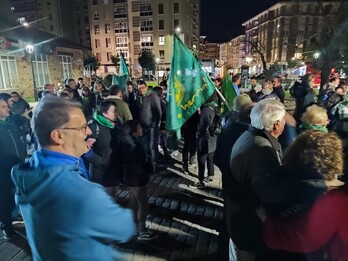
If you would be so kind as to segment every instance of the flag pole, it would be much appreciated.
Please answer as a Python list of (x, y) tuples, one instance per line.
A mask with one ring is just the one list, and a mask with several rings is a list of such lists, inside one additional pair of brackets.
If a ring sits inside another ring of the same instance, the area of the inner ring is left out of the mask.
[(232, 111), (232, 109), (225, 98), (217, 87), (215, 85), (215, 90), (216, 92), (219, 96), (223, 102), (229, 110), (230, 111)]
[[(229, 110), (230, 111), (232, 111), (232, 109), (225, 98), (217, 87), (217, 85), (216, 87), (214, 83), (215, 89), (215, 90), (218, 95)], [(208, 75), (209, 75), (209, 74), (204, 67), (202, 61), (201, 61), (196, 58), (197, 60), (200, 64), (203, 71)]]

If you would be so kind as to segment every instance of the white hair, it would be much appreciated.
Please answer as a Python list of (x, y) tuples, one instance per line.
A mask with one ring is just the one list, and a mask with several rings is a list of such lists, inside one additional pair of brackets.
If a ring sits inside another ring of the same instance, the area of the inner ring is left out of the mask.
[(264, 81), (262, 84), (262, 89), (265, 90), (272, 90), (273, 85), (270, 85), (272, 84), (268, 81)]
[(271, 131), (273, 130), (274, 124), (277, 121), (281, 121), (285, 116), (286, 111), (285, 110), (284, 106), (280, 101), (273, 99), (266, 99), (259, 101), (253, 108), (250, 115), (251, 121), (251, 125), (255, 128), (262, 130)]

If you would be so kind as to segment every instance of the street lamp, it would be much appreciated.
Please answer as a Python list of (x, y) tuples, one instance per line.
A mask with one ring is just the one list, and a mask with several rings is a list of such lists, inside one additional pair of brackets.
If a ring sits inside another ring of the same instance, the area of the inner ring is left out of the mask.
[(315, 53), (314, 54), (314, 58), (317, 59), (319, 58), (320, 54), (321, 53), (317, 52)]
[(246, 57), (246, 60), (247, 64), (250, 64), (252, 60), (252, 57)]
[(33, 45), (29, 44), (28, 43), (25, 47), (26, 51), (30, 54), (30, 59), (32, 70), (33, 83), (34, 97), (35, 101), (37, 101), (38, 100), (37, 93), (35, 77), (33, 62), (33, 54), (35, 47)]
[(176, 33), (180, 33), (181, 32), (181, 28), (179, 27), (178, 27), (175, 29)]
[(155, 71), (157, 71), (157, 80), (159, 86), (159, 66), (160, 58), (156, 57), (155, 60), (156, 64)]

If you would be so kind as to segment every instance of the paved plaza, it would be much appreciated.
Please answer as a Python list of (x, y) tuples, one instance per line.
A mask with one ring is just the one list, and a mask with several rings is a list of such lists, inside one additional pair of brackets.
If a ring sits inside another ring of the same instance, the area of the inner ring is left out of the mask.
[[(192, 189), (187, 186), (192, 182), (196, 181), (197, 171), (195, 168), (189, 168), (191, 173), (187, 174), (182, 173), (179, 157), (175, 162), (163, 170), (152, 175), (150, 181), (148, 190), (150, 198), (150, 214), (147, 220), (147, 226), (159, 234), (158, 238), (152, 241), (139, 241), (135, 238), (128, 243), (116, 246), (120, 254), (120, 260), (213, 260), (217, 260), (217, 252), (218, 234), (220, 229), (223, 213), (223, 204), (221, 186), (221, 173), (216, 169), (216, 175), (213, 183), (200, 190), (196, 189)], [(31, 260), (30, 250), (26, 242), (24, 226), (23, 222), (15, 222), (15, 228), (22, 236), (7, 242), (0, 238), (0, 261), (15, 260)], [(117, 199), (120, 204), (124, 206), (128, 206), (128, 193), (126, 189), (121, 186)]]

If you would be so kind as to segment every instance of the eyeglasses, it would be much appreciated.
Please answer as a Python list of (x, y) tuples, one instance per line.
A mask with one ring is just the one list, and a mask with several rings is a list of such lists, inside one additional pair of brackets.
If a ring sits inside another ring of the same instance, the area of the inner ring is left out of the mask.
[(86, 133), (88, 127), (88, 123), (85, 123), (83, 126), (79, 127), (69, 127), (59, 128), (60, 129), (71, 130), (84, 131), (82, 132)]

